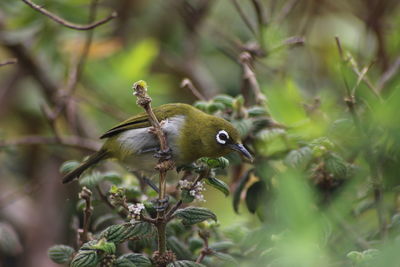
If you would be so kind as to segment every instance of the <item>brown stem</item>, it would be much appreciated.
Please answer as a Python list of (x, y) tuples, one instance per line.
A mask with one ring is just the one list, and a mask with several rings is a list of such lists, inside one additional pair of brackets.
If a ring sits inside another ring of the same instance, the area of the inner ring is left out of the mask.
[(204, 231), (199, 231), (199, 235), (201, 239), (202, 239), (204, 244), (199, 256), (196, 261), (196, 263), (201, 263), (206, 256), (212, 254), (213, 251), (209, 248), (208, 239), (209, 237), (209, 233)]
[(200, 100), (205, 101), (207, 101), (207, 98), (201, 94), (193, 84), (191, 80), (188, 78), (184, 78), (181, 83), (180, 86), (182, 88), (188, 88), (192, 93), (192, 94)]
[(86, 30), (90, 30), (102, 25), (117, 17), (117, 13), (115, 12), (112, 13), (107, 17), (101, 20), (86, 25), (82, 25), (76, 24), (69, 22), (54, 14), (40, 6), (28, 0), (21, 0), (32, 8), (48, 17), (54, 21), (64, 26), (72, 29), (85, 31)]
[[(148, 119), (152, 126), (152, 130), (158, 138), (160, 144), (161, 156), (158, 163), (156, 167), (160, 174), (159, 185), (159, 201), (165, 199), (166, 195), (166, 175), (167, 171), (173, 169), (174, 163), (170, 158), (170, 151), (164, 131), (163, 131), (159, 122), (152, 109), (151, 104), (152, 99), (150, 97), (147, 93), (147, 84), (143, 81), (138, 81), (133, 85), (134, 93), (137, 98), (137, 104), (143, 108), (148, 115)], [(160, 256), (164, 255), (166, 251), (166, 232), (165, 230), (167, 221), (165, 217), (164, 211), (157, 211), (157, 220), (155, 224), (157, 229), (158, 239), (158, 252)]]
[(79, 230), (79, 236), (80, 240), (79, 241), (81, 245), (89, 241), (90, 240), (89, 235), (89, 229), (90, 219), (93, 212), (93, 207), (91, 203), (91, 199), (92, 193), (88, 188), (84, 187), (83, 187), (82, 191), (79, 194), (79, 198), (83, 199), (85, 201), (84, 218), (83, 224), (83, 228)]

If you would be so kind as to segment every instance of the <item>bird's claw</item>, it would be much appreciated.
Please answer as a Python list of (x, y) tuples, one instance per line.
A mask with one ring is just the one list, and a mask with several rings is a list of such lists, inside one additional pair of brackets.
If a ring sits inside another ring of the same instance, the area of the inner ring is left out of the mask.
[(152, 201), (154, 204), (154, 208), (155, 208), (157, 212), (161, 212), (166, 210), (168, 208), (169, 204), (169, 198), (167, 195), (165, 198), (161, 199), (156, 199)]

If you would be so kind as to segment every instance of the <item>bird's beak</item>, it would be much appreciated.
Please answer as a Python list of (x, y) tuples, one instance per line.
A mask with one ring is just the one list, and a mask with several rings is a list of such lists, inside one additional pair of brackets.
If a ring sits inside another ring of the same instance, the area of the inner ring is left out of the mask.
[(238, 152), (246, 158), (252, 162), (253, 161), (253, 157), (250, 153), (242, 144), (238, 143), (239, 144), (234, 144), (230, 145), (231, 149), (232, 149)]

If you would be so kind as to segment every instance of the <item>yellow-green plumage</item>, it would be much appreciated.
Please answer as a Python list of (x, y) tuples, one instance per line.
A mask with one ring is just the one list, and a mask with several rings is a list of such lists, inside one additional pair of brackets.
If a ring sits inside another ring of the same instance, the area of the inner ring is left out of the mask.
[[(225, 155), (235, 150), (242, 152), (248, 157), (251, 157), (240, 143), (240, 137), (238, 131), (227, 121), (221, 118), (207, 114), (189, 105), (177, 103), (175, 104), (167, 104), (154, 108), (153, 110), (158, 120), (164, 122), (163, 129), (167, 136), (169, 145), (172, 150), (173, 159), (178, 166), (184, 164), (190, 163), (201, 157), (217, 157)], [(131, 168), (139, 170), (153, 170), (155, 165), (154, 153), (158, 150), (159, 144), (156, 136), (148, 131), (151, 126), (146, 113), (140, 113), (119, 124), (108, 131), (99, 138), (107, 139), (100, 151), (91, 156), (82, 165), (72, 172), (64, 177), (63, 182), (68, 182), (77, 177), (88, 167), (102, 160), (109, 158), (116, 158)], [(227, 141), (216, 139), (216, 136), (222, 131), (221, 137), (228, 137)], [(239, 149), (235, 148), (235, 145), (239, 147)]]

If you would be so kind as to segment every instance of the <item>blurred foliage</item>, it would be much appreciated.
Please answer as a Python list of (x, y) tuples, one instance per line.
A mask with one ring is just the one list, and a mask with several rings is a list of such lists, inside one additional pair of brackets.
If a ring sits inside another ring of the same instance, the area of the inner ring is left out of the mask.
[[(117, 10), (119, 17), (93, 30), (93, 40), (71, 96), (67, 90), (70, 75), (81, 55), (88, 33), (68, 29), (33, 10), (21, 1), (0, 1), (0, 59), (17, 58), (18, 64), (0, 66), (0, 266), (52, 266), (47, 257), (47, 248), (57, 243), (70, 244), (53, 246), (48, 252), (49, 258), (59, 263), (71, 262), (71, 266), (93, 266), (100, 262), (123, 266), (150, 266), (156, 244), (154, 231), (146, 228), (142, 237), (124, 228), (132, 226), (122, 206), (110, 210), (103, 196), (114, 196), (114, 204), (143, 202), (147, 216), (156, 214), (151, 200), (157, 196), (150, 188), (145, 192), (136, 177), (115, 165), (101, 166), (86, 173), (79, 183), (93, 191), (92, 240), (76, 246), (76, 234), (86, 202), (77, 198), (78, 186), (65, 187), (60, 184), (59, 165), (64, 173), (79, 163), (68, 160), (82, 158), (98, 145), (96, 138), (115, 123), (139, 111), (130, 92), (131, 83), (142, 78), (147, 81), (155, 105), (172, 102), (188, 102), (204, 111), (230, 120), (240, 132), (246, 146), (256, 155), (254, 164), (243, 163), (236, 154), (224, 159), (204, 159), (182, 171), (197, 175), (207, 168), (213, 168), (206, 178), (207, 190), (200, 208), (171, 221), (167, 226), (168, 244), (178, 258), (174, 266), (191, 266), (203, 249), (202, 235), (209, 234), (211, 254), (205, 256), (202, 265), (213, 266), (398, 266), (400, 243), (400, 187), (399, 174), (400, 122), (395, 119), (400, 100), (398, 69), (400, 65), (400, 14), (398, 0), (314, 1), (310, 0), (264, 1), (237, 1), (252, 27), (247, 26), (232, 1), (181, 0), (177, 1), (100, 0), (96, 21)], [(84, 24), (88, 22), (89, 0), (59, 1), (36, 0), (37, 4), (72, 22)], [(251, 68), (267, 101), (263, 104), (257, 102), (254, 87), (243, 75), (244, 64), (240, 57), (246, 52), (251, 56)], [(190, 204), (195, 200), (188, 189), (181, 190), (171, 185), (171, 204), (183, 199)], [(186, 88), (178, 86), (183, 78), (189, 78), (205, 99), (198, 99)], [(45, 111), (48, 107), (54, 111), (66, 99), (67, 106), (54, 121)], [(72, 145), (69, 138), (79, 138), (85, 145)], [(339, 36), (342, 50), (341, 56), (334, 37)], [(261, 16), (257, 16), (257, 2), (261, 5)], [(217, 216), (218, 222), (202, 221)], [(187, 218), (195, 225), (182, 225)], [(128, 246), (117, 245), (124, 240)]]

